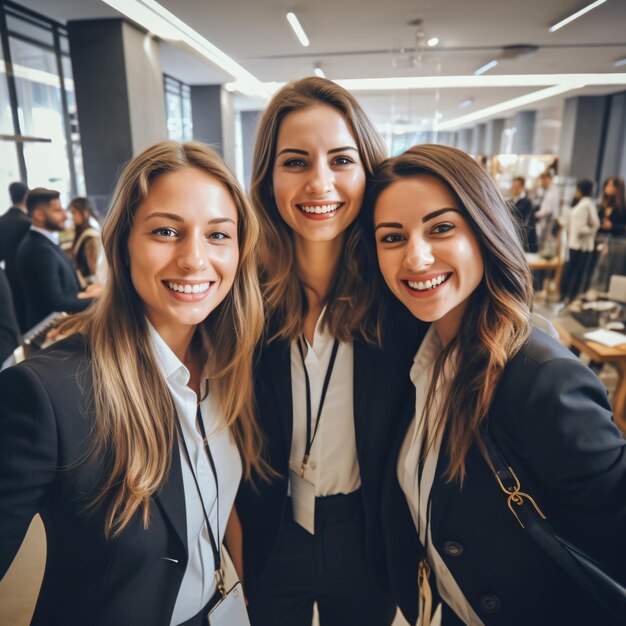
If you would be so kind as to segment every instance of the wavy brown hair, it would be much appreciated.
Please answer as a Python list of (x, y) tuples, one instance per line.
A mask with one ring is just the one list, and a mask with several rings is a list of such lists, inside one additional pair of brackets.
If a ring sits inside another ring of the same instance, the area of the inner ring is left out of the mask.
[(243, 461), (246, 478), (253, 467), (261, 476), (265, 475), (261, 454), (261, 437), (253, 412), (252, 370), (253, 354), (263, 328), (263, 306), (257, 274), (258, 261), (256, 244), (259, 234), (258, 220), (235, 177), (211, 149), (201, 143), (164, 141), (147, 148), (127, 165), (117, 185), (103, 227), (103, 243), (109, 267), (108, 279), (102, 298), (74, 324), (87, 337), (92, 371), (95, 419), (91, 452), (105, 458), (107, 470), (103, 485), (92, 505), (106, 501), (105, 535), (118, 535), (137, 512), (141, 511), (144, 527), (148, 527), (150, 499), (168, 476), (176, 434), (173, 403), (152, 351), (143, 303), (133, 286), (128, 265), (127, 243), (137, 209), (146, 198), (153, 183), (160, 176), (187, 168), (198, 168), (224, 184), (237, 207), (238, 225), (239, 263), (233, 286), (225, 298), (198, 327), (195, 338), (200, 343), (205, 372), (221, 405), (222, 427), (230, 427)]
[[(286, 85), (274, 95), (260, 121), (254, 152), (251, 188), (251, 199), (261, 221), (261, 263), (264, 295), (272, 325), (271, 339), (279, 338), (291, 341), (302, 333), (304, 320), (308, 311), (308, 302), (297, 270), (293, 233), (280, 214), (274, 197), (272, 181), (277, 139), (281, 122), (289, 113), (321, 104), (330, 106), (343, 115), (354, 138), (368, 179), (372, 174), (375, 166), (385, 158), (386, 151), (384, 143), (354, 97), (346, 90), (330, 80), (316, 77), (308, 77)], [(362, 245), (362, 228), (358, 218), (348, 227), (339, 267), (327, 297), (327, 306), (322, 323), (326, 325), (333, 336), (343, 341), (350, 341), (356, 332), (369, 340), (374, 340), (374, 325), (371, 321), (370, 312), (375, 301), (375, 291), (368, 278), (371, 273), (367, 266), (369, 258)]]
[(445, 429), (448, 435), (447, 451), (449, 456), (448, 478), (462, 483), (465, 477), (465, 457), (474, 441), (485, 455), (480, 429), (486, 417), (499, 380), (508, 362), (520, 349), (527, 340), (531, 330), (532, 282), (530, 272), (512, 214), (492, 179), (473, 158), (458, 149), (439, 145), (421, 145), (411, 148), (401, 155), (387, 160), (378, 168), (366, 193), (366, 207), (364, 211), (368, 233), (369, 254), (375, 255), (373, 224), (373, 215), (376, 202), (382, 191), (396, 181), (427, 174), (437, 178), (453, 193), (464, 216), (478, 240), (483, 255), (484, 273), (480, 284), (470, 296), (457, 334), (442, 351), (436, 362), (423, 413), (428, 416), (433, 409), (437, 382), (452, 356), (455, 360), (456, 371), (448, 383), (432, 432), (425, 432), (422, 449), (427, 453), (436, 436)]

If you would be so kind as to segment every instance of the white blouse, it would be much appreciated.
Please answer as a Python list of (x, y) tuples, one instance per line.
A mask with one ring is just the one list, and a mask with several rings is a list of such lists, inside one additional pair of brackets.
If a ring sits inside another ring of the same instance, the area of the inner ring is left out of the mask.
[[(321, 415), (321, 422), (311, 448), (307, 470), (304, 477), (315, 486), (315, 496), (321, 496), (351, 493), (361, 486), (359, 463), (357, 459), (353, 403), (353, 343), (340, 342)], [(306, 446), (306, 387), (304, 370), (298, 344), (295, 340), (291, 346), (291, 368), (293, 421), (292, 442), (290, 454), (290, 468), (300, 470)], [(314, 430), (324, 381), (333, 348), (334, 338), (327, 329), (321, 330), (322, 313), (314, 330), (313, 346), (306, 342), (305, 365), (309, 376), (311, 392), (311, 434)]]
[[(435, 328), (431, 325), (415, 357), (410, 376), (416, 390), (416, 406), (415, 415), (404, 440), (397, 463), (397, 473), (399, 484), (406, 497), (415, 526), (419, 533), (420, 542), (427, 547), (427, 557), (436, 579), (437, 589), (441, 597), (465, 624), (472, 626), (482, 626), (483, 623), (468, 602), (453, 576), (433, 544), (429, 525), (428, 539), (426, 543), (426, 518), (430, 493), (435, 476), (442, 438), (441, 431), (430, 447), (422, 468), (421, 481), (418, 481), (418, 472), (422, 435), (426, 422), (423, 414), (436, 360), (442, 349), (441, 343)], [(452, 368), (447, 367), (439, 379), (433, 404), (433, 412), (427, 416), (430, 431), (434, 427), (434, 417), (441, 406), (439, 400), (446, 391)], [(441, 615), (439, 608), (431, 624), (435, 626)]]
[[(235, 442), (228, 429), (220, 429), (221, 416), (215, 394), (210, 392), (200, 403), (200, 408), (219, 481), (219, 538), (217, 537), (218, 519), (217, 492), (214, 475), (204, 448), (196, 417), (197, 397), (194, 391), (188, 387), (190, 373), (152, 326), (148, 323), (153, 352), (160, 371), (166, 382), (178, 414), (185, 442), (202, 495), (214, 536), (221, 545), (242, 474), (242, 462)], [(183, 623), (200, 612), (216, 591), (214, 559), (201, 501), (183, 443), (179, 440), (179, 446), (184, 492), (187, 534), (188, 562), (178, 594), (171, 622), (172, 626)]]

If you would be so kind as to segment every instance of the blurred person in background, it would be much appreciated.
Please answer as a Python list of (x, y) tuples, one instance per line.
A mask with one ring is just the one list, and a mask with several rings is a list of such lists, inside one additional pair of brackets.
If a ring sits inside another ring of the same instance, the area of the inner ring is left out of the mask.
[(5, 274), (4, 270), (0, 268), (0, 369), (5, 361), (13, 352), (18, 347), (20, 334), (14, 312), (11, 289)]
[(535, 214), (537, 235), (539, 243), (541, 249), (554, 234), (553, 229), (557, 224), (560, 213), (560, 195), (558, 187), (554, 183), (553, 175), (549, 170), (540, 175), (540, 186), (542, 190), (541, 202), (538, 209)]
[(96, 275), (102, 251), (100, 233), (91, 224), (91, 218), (94, 212), (90, 201), (84, 197), (76, 197), (70, 202), (69, 207), (75, 227), (75, 235), (72, 245), (71, 252), (77, 271), (77, 275), (82, 288), (86, 288), (91, 283), (98, 282)]
[(27, 331), (24, 296), (17, 270), (16, 258), (18, 248), (22, 240), (29, 230), (31, 225), (31, 221), (27, 213), (26, 204), (26, 198), (29, 188), (21, 182), (14, 182), (9, 185), (9, 192), (12, 205), (4, 215), (0, 216), (0, 262), (4, 262), (4, 267), (11, 290), (15, 314), (19, 326), (22, 332)]
[(535, 208), (526, 194), (525, 187), (526, 182), (524, 177), (519, 176), (513, 179), (511, 190), (512, 199), (518, 212), (522, 227), (525, 235), (524, 246), (525, 251), (534, 252), (538, 252), (536, 226)]

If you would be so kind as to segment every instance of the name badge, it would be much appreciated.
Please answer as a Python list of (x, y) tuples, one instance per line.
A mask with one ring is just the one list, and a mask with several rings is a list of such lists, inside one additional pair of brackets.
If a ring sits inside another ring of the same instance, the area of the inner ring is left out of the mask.
[(209, 613), (207, 617), (208, 626), (250, 626), (250, 623), (245, 603), (244, 593), (240, 582), (237, 582)]
[(293, 514), (294, 521), (314, 536), (315, 520), (315, 485), (311, 483), (304, 478), (296, 471), (290, 469), (290, 484)]

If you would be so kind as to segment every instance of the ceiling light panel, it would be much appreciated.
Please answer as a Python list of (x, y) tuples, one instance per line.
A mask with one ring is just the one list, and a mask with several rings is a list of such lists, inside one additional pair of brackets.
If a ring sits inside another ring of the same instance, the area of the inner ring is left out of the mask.
[(473, 72), (475, 76), (479, 76), (485, 73), (491, 69), (492, 69), (498, 65), (498, 61), (494, 59), (482, 66)]
[(566, 18), (555, 24), (548, 29), (550, 33), (554, 32), (582, 16), (590, 11), (606, 2), (606, 0), (597, 0)]
[(310, 45), (309, 39), (304, 30), (297, 17), (293, 12), (289, 12), (286, 17), (293, 30), (302, 46), (307, 47)]

